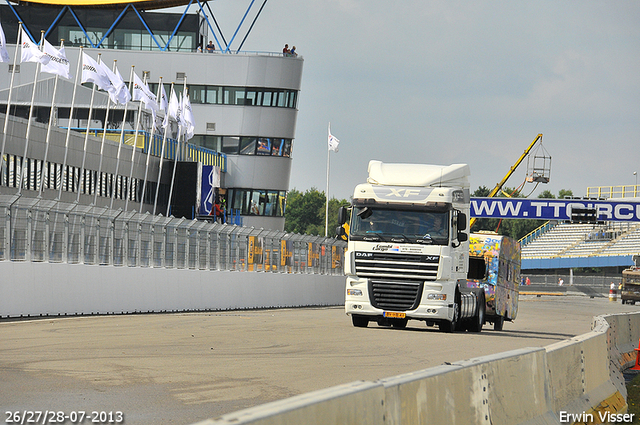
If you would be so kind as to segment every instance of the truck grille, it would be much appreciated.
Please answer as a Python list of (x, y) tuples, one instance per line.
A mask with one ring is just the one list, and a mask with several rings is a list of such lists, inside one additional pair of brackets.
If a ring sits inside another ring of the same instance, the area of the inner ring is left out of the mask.
[(412, 310), (417, 307), (422, 293), (422, 282), (416, 281), (401, 281), (370, 279), (369, 284), (370, 298), (373, 306), (380, 309), (398, 311)]
[(369, 252), (355, 252), (355, 266), (356, 274), (361, 277), (397, 279), (403, 280), (404, 279), (422, 281), (432, 281), (436, 280), (438, 270), (439, 256), (435, 255), (421, 255)]

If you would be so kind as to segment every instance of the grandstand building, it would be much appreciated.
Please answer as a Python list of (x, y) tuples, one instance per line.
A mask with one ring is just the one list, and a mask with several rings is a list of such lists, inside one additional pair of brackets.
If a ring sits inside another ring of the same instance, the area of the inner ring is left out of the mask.
[[(0, 6), (0, 20), (6, 37), (11, 63), (0, 63), (0, 124), (4, 126), (6, 106), (11, 92), (11, 109), (4, 143), (0, 194), (18, 194), (68, 202), (161, 213), (190, 218), (208, 214), (216, 194), (225, 202), (227, 214), (244, 225), (279, 230), (284, 228), (285, 199), (289, 184), (303, 64), (303, 57), (267, 52), (246, 52), (230, 48), (233, 38), (228, 42), (220, 32), (209, 5), (200, 3), (188, 13), (187, 1), (156, 1), (119, 3), (111, 2), (32, 2)], [(107, 116), (107, 92), (96, 91), (93, 103), (91, 85), (79, 86), (71, 117), (73, 80), (59, 79), (53, 108), (54, 75), (41, 73), (36, 84), (31, 131), (27, 126), (37, 64), (17, 61), (10, 88), (19, 21), (23, 22), (32, 39), (37, 42), (42, 30), (49, 43), (58, 47), (62, 38), (74, 79), (82, 52), (111, 66), (113, 62), (128, 84), (131, 68), (157, 94), (160, 77), (169, 96), (172, 84), (178, 96), (187, 88), (195, 121), (194, 136), (186, 142), (177, 141), (178, 127), (172, 123), (164, 151), (161, 127), (152, 138), (152, 114), (142, 108), (138, 125), (139, 101), (110, 108)], [(185, 5), (184, 13), (169, 13), (155, 9)], [(201, 51), (209, 40), (215, 41), (215, 52)], [(123, 128), (126, 134), (121, 145), (120, 132)], [(137, 127), (143, 136), (133, 136)], [(102, 137), (106, 121), (109, 131)], [(46, 136), (52, 121), (51, 138)], [(67, 140), (67, 128), (73, 128)], [(29, 131), (29, 144), (24, 143)]]
[[(557, 273), (555, 274), (568, 274), (576, 269), (592, 270), (597, 268), (603, 275), (620, 277), (622, 270), (634, 264), (633, 256), (640, 254), (640, 224), (636, 221), (600, 221), (592, 223), (575, 223), (551, 220), (521, 240), (522, 275)], [(609, 186), (603, 187), (587, 188), (587, 195), (597, 195), (597, 198), (590, 197), (586, 199), (606, 199), (612, 202), (627, 202), (635, 206), (640, 200), (638, 196), (638, 186)]]

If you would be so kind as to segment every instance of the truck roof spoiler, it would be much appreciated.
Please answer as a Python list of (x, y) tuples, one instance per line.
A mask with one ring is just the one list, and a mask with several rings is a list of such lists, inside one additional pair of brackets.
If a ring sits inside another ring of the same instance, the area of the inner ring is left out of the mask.
[(370, 160), (368, 168), (369, 175), (367, 181), (371, 184), (390, 186), (438, 187), (443, 185), (469, 188), (470, 167), (466, 164), (454, 164), (446, 166), (437, 165), (417, 164), (385, 163), (375, 160)]

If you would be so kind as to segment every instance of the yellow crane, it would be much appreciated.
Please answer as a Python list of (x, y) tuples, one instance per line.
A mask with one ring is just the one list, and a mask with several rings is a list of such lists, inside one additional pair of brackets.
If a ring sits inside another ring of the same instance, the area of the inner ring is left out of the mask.
[[(494, 197), (501, 190), (503, 186), (518, 167), (531, 151), (537, 142), (541, 140), (543, 135), (539, 133), (537, 136), (526, 149), (509, 171), (504, 177), (494, 188), (489, 194), (488, 197)], [(470, 228), (473, 226), (477, 219), (475, 217), (470, 219)], [(534, 178), (540, 179), (541, 177), (539, 176)], [(549, 181), (547, 177), (545, 183)]]

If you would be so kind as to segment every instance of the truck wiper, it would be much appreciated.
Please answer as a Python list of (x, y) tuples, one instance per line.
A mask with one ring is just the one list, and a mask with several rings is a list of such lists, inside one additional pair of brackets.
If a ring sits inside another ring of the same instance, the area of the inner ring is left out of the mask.
[(397, 236), (395, 235), (390, 238), (391, 242), (409, 242), (411, 241), (410, 238), (403, 234), (401, 234)]
[(381, 241), (382, 239), (380, 236), (376, 235), (367, 235), (362, 237), (362, 239), (365, 241)]

